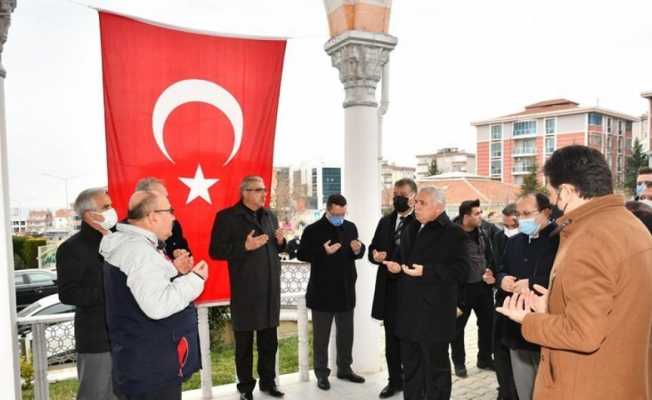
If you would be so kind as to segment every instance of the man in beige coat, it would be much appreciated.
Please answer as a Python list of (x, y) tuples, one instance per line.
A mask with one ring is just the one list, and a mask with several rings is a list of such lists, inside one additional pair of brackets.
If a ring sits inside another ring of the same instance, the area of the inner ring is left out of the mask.
[(535, 284), (536, 293), (508, 297), (498, 311), (522, 324), (522, 332), (526, 340), (542, 346), (540, 363), (533, 397), (538, 400), (649, 400), (651, 395), (652, 265), (652, 237), (643, 224), (624, 208), (624, 197), (613, 194), (610, 169), (602, 155), (596, 150), (581, 146), (569, 146), (556, 151), (545, 165), (544, 172), (557, 195), (558, 206), (566, 212), (559, 220), (560, 245), (551, 275), (550, 291)]

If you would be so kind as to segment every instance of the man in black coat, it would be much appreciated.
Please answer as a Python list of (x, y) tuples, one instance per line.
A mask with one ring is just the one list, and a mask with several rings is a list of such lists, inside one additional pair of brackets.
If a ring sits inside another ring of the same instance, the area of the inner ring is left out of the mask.
[(328, 347), (332, 322), (335, 320), (337, 353), (337, 378), (361, 384), (365, 379), (352, 371), (353, 323), (355, 303), (355, 284), (357, 276), (355, 260), (364, 257), (365, 247), (359, 240), (356, 226), (352, 222), (344, 220), (346, 213), (346, 200), (340, 193), (328, 197), (326, 213), (320, 220), (306, 227), (301, 238), (297, 259), (311, 263), (311, 271), (306, 296), (307, 306), (312, 310), (314, 370), (318, 381), (318, 387), (323, 390), (329, 390)]
[(79, 194), (74, 204), (75, 211), (82, 219), (81, 229), (58, 247), (56, 256), (57, 280), (60, 301), (64, 304), (75, 305), (75, 337), (79, 384), (77, 399), (100, 400), (116, 399), (113, 390), (111, 370), (111, 356), (105, 316), (105, 302), (103, 286), (103, 257), (98, 253), (101, 239), (117, 223), (117, 215), (112, 206), (111, 199), (103, 188), (86, 189)]
[[(519, 234), (513, 237), (507, 242), (503, 256), (501, 269), (497, 276), (497, 283), (501, 290), (503, 298), (514, 293), (524, 294), (533, 289), (535, 284), (547, 288), (549, 283), (550, 275), (559, 245), (559, 235), (551, 235), (558, 225), (550, 221), (552, 206), (547, 196), (540, 193), (531, 193), (520, 197), (516, 203), (519, 222)], [(540, 347), (525, 340), (521, 332), (521, 325), (510, 320), (505, 320), (501, 328), (501, 335), (503, 344), (509, 347), (510, 359), (513, 370), (515, 386), (520, 400), (532, 400), (535, 377), (538, 369), (540, 353)]]
[(479, 200), (466, 200), (460, 205), (457, 220), (467, 236), (466, 249), (470, 264), (470, 269), (461, 294), (461, 308), (463, 312), (457, 321), (457, 332), (455, 340), (451, 343), (452, 355), (455, 370), (455, 374), (459, 377), (466, 377), (464, 331), (472, 310), (474, 311), (477, 319), (478, 329), (478, 343), (477, 368), (495, 370), (492, 354), (492, 331), (494, 307), (492, 289), (495, 282), (495, 277), (492, 271), (493, 257), (490, 240), (482, 225), (482, 211)]
[[(493, 347), (495, 367), (498, 385), (498, 400), (518, 400), (513, 375), (509, 349), (502, 341), (503, 326), (508, 322), (507, 318), (498, 312), (494, 312), (493, 339)], [(502, 211), (502, 220), (503, 229), (494, 234), (492, 242), (495, 271), (497, 275), (501, 273), (503, 269), (503, 255), (508, 239), (518, 234), (518, 214), (515, 203), (507, 205)], [(502, 305), (506, 293), (498, 289), (495, 294), (495, 304)]]
[(409, 400), (436, 400), (449, 399), (451, 394), (451, 370), (448, 355), (448, 345), (455, 336), (458, 287), (465, 282), (469, 268), (469, 264), (465, 249), (466, 236), (460, 227), (451, 222), (445, 212), (445, 199), (442, 191), (432, 187), (420, 189), (416, 198), (415, 213), (416, 219), (403, 231), (400, 244), (400, 253), (398, 261), (384, 261), (389, 271), (399, 275), (398, 306), (396, 333), (401, 339), (401, 355), (403, 364), (405, 384), (404, 399)]
[(378, 265), (371, 317), (383, 321), (385, 336), (385, 355), (389, 374), (388, 383), (380, 393), (380, 398), (387, 398), (392, 396), (397, 392), (403, 390), (403, 371), (401, 362), (400, 341), (394, 332), (396, 319), (398, 286), (397, 281), (397, 276), (388, 271), (383, 261), (398, 261), (401, 232), (414, 220), (414, 200), (417, 190), (416, 183), (407, 177), (396, 182), (394, 186), (393, 212), (381, 218), (377, 226), (368, 254), (369, 261)]
[(251, 400), (256, 381), (252, 376), (253, 354), (253, 332), (256, 331), (256, 340), (258, 352), (258, 372), (260, 379), (259, 389), (274, 397), (281, 397), (285, 395), (277, 389), (275, 382), (275, 357), (278, 345), (277, 334), (280, 312), (280, 283), (281, 265), (278, 253), (285, 249), (286, 243), (276, 217), (265, 205), (266, 190), (263, 178), (256, 176), (249, 176), (244, 178), (240, 186), (241, 200), (235, 205), (217, 213), (212, 231), (212, 236), (209, 252), (212, 259), (228, 261), (231, 290), (231, 314), (235, 339), (236, 370), (238, 378), (238, 389), (243, 400)]

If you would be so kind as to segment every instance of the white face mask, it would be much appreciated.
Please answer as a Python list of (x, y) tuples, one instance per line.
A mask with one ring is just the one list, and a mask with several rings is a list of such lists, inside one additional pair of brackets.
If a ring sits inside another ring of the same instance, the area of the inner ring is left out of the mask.
[(118, 218), (117, 214), (114, 208), (110, 208), (110, 209), (104, 211), (100, 213), (99, 214), (103, 216), (104, 220), (98, 223), (102, 228), (106, 230), (110, 230), (112, 228), (117, 224)]
[(513, 237), (514, 236), (519, 233), (519, 229), (517, 228), (510, 229), (506, 228), (504, 230), (504, 234), (509, 238)]

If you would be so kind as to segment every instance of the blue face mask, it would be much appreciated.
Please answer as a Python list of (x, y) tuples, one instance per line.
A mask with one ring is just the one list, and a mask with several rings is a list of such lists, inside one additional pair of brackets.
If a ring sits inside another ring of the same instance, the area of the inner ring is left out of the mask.
[(640, 196), (645, 190), (646, 188), (646, 184), (644, 183), (639, 183), (636, 187), (636, 196)]
[(531, 237), (537, 234), (538, 230), (539, 230), (540, 224), (536, 223), (534, 218), (531, 218), (527, 219), (520, 219), (518, 228), (520, 232), (525, 234)]
[(342, 216), (338, 216), (328, 215), (327, 218), (331, 224), (337, 227), (342, 225), (344, 221), (344, 217)]

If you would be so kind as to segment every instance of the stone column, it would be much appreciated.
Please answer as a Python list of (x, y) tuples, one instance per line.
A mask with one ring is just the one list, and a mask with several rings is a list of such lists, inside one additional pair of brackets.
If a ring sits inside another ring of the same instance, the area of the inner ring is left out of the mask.
[[(356, 224), (361, 241), (368, 245), (372, 239), (375, 228), (380, 216), (380, 188), (378, 154), (379, 145), (377, 103), (375, 93), (377, 85), (382, 75), (383, 66), (387, 63), (390, 51), (395, 47), (398, 39), (386, 34), (350, 30), (342, 33), (328, 41), (325, 46), (326, 53), (331, 56), (333, 66), (339, 70), (339, 76), (345, 90), (345, 99), (343, 104), (345, 115), (345, 155), (343, 175), (343, 193), (348, 201), (348, 219)], [(380, 323), (371, 318), (370, 314), (375, 284), (376, 266), (368, 262), (366, 256), (357, 262), (358, 279), (356, 286), (355, 332), (353, 354), (354, 370), (369, 373), (381, 371)]]
[(11, 14), (16, 6), (16, 0), (0, 0), (0, 339), (0, 354), (4, 358), (0, 364), (0, 388), (2, 388), (2, 398), (11, 399), (21, 399), (16, 323), (16, 309), (13, 267), (14, 263), (11, 239), (12, 233), (10, 218), (8, 178), (7, 149), (4, 92), (4, 81), (7, 73), (2, 65), (2, 51), (7, 40)]

